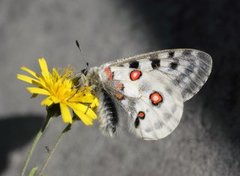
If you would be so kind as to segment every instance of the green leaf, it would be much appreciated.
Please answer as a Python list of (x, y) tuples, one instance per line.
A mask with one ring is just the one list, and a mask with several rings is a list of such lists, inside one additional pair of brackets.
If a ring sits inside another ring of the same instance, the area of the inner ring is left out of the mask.
[(33, 167), (29, 174), (29, 176), (35, 176), (38, 169), (38, 167), (34, 167), (34, 169)]

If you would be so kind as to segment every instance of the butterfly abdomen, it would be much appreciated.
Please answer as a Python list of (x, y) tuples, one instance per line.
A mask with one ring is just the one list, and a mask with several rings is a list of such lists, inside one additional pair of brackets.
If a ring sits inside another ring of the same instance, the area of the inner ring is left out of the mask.
[(100, 121), (100, 127), (104, 134), (111, 136), (113, 136), (116, 131), (116, 127), (117, 127), (119, 121), (116, 107), (114, 102), (104, 89), (102, 89), (99, 93), (99, 102), (98, 113)]

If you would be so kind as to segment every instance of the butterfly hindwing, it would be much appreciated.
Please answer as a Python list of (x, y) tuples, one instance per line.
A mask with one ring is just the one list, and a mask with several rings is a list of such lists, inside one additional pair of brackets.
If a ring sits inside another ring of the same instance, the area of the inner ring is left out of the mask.
[[(183, 101), (182, 96), (178, 88), (173, 89), (175, 86), (167, 76), (159, 72), (142, 71), (128, 68), (124, 67), (118, 67), (112, 66), (111, 70), (114, 74), (114, 78), (105, 82), (104, 86), (107, 91), (123, 107), (129, 115), (129, 122), (130, 130), (139, 137), (140, 137), (146, 140), (156, 140), (167, 136), (176, 128), (180, 121), (182, 115), (183, 107)], [(137, 80), (132, 80), (131, 74), (136, 71), (142, 75), (138, 78), (136, 75)]]
[(173, 85), (171, 83), (165, 75), (161, 75), (161, 73), (156, 77), (150, 72), (144, 72), (143, 70), (141, 78), (135, 81), (139, 82), (137, 87), (131, 82), (124, 81), (124, 87), (128, 87), (128, 89), (124, 90), (123, 89), (124, 99), (120, 102), (123, 106), (129, 113), (130, 119), (130, 129), (138, 136), (146, 140), (155, 140), (166, 137), (168, 135), (176, 128), (180, 121), (182, 115), (183, 107), (183, 102), (181, 94), (178, 89), (171, 89)]

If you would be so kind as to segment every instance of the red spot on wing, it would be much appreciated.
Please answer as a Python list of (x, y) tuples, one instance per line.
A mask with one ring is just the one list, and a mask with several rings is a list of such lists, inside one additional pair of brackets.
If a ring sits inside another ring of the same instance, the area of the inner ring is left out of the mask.
[(149, 98), (151, 101), (153, 105), (157, 105), (163, 101), (163, 98), (160, 93), (155, 91), (156, 92), (151, 93), (149, 97)]
[(137, 80), (142, 76), (142, 72), (138, 70), (134, 70), (130, 72), (130, 78), (132, 81), (136, 81)]
[(124, 84), (120, 82), (118, 82), (115, 84), (115, 88), (118, 90), (123, 90), (124, 88)]
[(137, 117), (141, 119), (144, 119), (145, 117), (145, 113), (143, 111), (139, 111)]
[(110, 68), (111, 67), (106, 67), (104, 70), (105, 74), (106, 72), (107, 78), (108, 80), (112, 80), (113, 78), (113, 74)]
[(124, 99), (124, 95), (122, 93), (118, 92), (116, 94), (115, 92), (115, 97), (119, 100), (123, 100)]

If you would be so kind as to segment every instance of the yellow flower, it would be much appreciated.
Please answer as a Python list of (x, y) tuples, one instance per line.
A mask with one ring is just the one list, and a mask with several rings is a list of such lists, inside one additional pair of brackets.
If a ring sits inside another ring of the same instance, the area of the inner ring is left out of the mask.
[(88, 86), (83, 86), (78, 88), (74, 85), (73, 78), (74, 78), (72, 69), (69, 67), (64, 69), (61, 74), (57, 69), (53, 68), (51, 73), (49, 72), (46, 60), (44, 58), (40, 58), (39, 63), (41, 71), (41, 75), (38, 74), (25, 66), (21, 67), (22, 70), (30, 74), (31, 76), (20, 74), (16, 75), (18, 79), (28, 83), (34, 85), (34, 87), (28, 87), (27, 89), (33, 96), (38, 95), (43, 95), (47, 97), (43, 100), (42, 99), (41, 105), (48, 107), (55, 104), (59, 104), (60, 108), (61, 115), (65, 123), (72, 123), (72, 111), (78, 116), (85, 125), (93, 125), (93, 120), (97, 118), (96, 114), (95, 114), (94, 110), (98, 105), (98, 100), (92, 93), (92, 87)]

